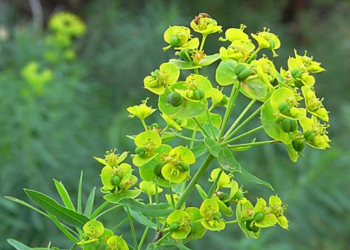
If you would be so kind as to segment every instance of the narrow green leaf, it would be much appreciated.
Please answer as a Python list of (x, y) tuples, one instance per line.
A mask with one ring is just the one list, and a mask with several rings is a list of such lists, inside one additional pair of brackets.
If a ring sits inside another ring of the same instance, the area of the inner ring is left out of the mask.
[(130, 213), (133, 218), (140, 223), (152, 229), (157, 229), (157, 225), (151, 221), (145, 216), (141, 213), (133, 210), (131, 209), (130, 208)]
[(255, 184), (262, 185), (263, 185), (269, 188), (274, 191), (274, 189), (271, 184), (267, 183), (269, 182), (264, 181), (257, 177), (252, 174), (243, 168), (242, 167), (242, 171), (241, 173), (244, 178), (248, 181)]
[(36, 208), (24, 201), (18, 199), (14, 197), (6, 196), (5, 197), (5, 198), (15, 202), (31, 209), (35, 211), (48, 218), (49, 218), (49, 215)]
[(39, 206), (43, 209), (62, 220), (71, 225), (78, 227), (82, 227), (85, 223), (89, 221), (89, 218), (81, 214), (69, 209), (64, 207), (51, 198), (39, 192), (33, 190), (25, 189), (25, 191), (29, 198)]
[(233, 155), (231, 150), (226, 147), (221, 147), (218, 157), (218, 161), (222, 169), (232, 172), (233, 171), (241, 172), (241, 166), (238, 161), (237, 161)]
[(11, 245), (18, 250), (31, 250), (33, 249), (16, 240), (12, 239), (7, 239), (7, 242)]
[(207, 147), (209, 151), (213, 156), (218, 157), (221, 147), (221, 146), (218, 142), (211, 138), (207, 137), (205, 139), (204, 137), (204, 142)]
[(77, 207), (77, 211), (78, 213), (82, 213), (82, 189), (83, 175), (83, 171), (81, 171), (80, 179), (79, 183), (78, 192)]
[(164, 203), (151, 205), (149, 204), (143, 204), (139, 202), (138, 203), (135, 199), (129, 198), (122, 198), (119, 202), (119, 204), (121, 204), (124, 206), (128, 206), (133, 210), (139, 212), (148, 217), (154, 217), (152, 218), (161, 217), (167, 217), (173, 210), (170, 204), (166, 204)]
[(54, 182), (57, 190), (59, 194), (60, 195), (63, 202), (67, 208), (75, 211), (75, 208), (72, 202), (68, 192), (67, 191), (62, 182), (60, 182), (54, 179)]
[(95, 194), (96, 187), (94, 187), (91, 191), (88, 197), (86, 205), (84, 212), (84, 216), (85, 215), (89, 217), (91, 216), (94, 202)]

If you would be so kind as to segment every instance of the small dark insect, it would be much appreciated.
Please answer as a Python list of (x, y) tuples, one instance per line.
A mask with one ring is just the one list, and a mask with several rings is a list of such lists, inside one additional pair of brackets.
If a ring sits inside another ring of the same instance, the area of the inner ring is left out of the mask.
[(204, 17), (210, 18), (210, 15), (206, 13), (199, 13), (199, 15), (197, 16), (195, 16), (194, 21), (198, 26), (200, 18), (206, 18)]
[(153, 243), (155, 243), (160, 239), (161, 239), (163, 235), (162, 232), (163, 231), (157, 231), (154, 240), (153, 238)]

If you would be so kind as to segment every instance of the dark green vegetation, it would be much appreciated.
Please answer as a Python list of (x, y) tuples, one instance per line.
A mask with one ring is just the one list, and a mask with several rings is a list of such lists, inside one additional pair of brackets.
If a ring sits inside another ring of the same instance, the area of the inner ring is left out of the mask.
[[(130, 126), (125, 108), (150, 94), (142, 90), (143, 78), (169, 57), (170, 52), (163, 52), (163, 31), (171, 24), (187, 24), (199, 12), (208, 12), (224, 27), (233, 26), (238, 27), (242, 23), (248, 26), (247, 32), (261, 30), (265, 26), (280, 35), (283, 45), (278, 52), (280, 61), (284, 63), (295, 47), (301, 55), (305, 49), (327, 70), (316, 77), (319, 95), (325, 97), (324, 103), (331, 112), (329, 135), (332, 140), (331, 149), (323, 152), (309, 149), (307, 156), (296, 164), (291, 163), (285, 150), (281, 147), (261, 147), (252, 152), (238, 154), (241, 164), (273, 184), (289, 208), (286, 215), (290, 221), (290, 231), (285, 231), (278, 228), (265, 232), (259, 240), (246, 240), (241, 232), (215, 233), (209, 241), (198, 241), (193, 248), (217, 249), (224, 242), (220, 249), (318, 249), (341, 250), (349, 249), (350, 199), (348, 195), (350, 175), (348, 141), (350, 126), (348, 74), (350, 62), (349, 48), (350, 29), (347, 15), (350, 9), (348, 1), (315, 0), (303, 1), (223, 1), (168, 1), (87, 1), (65, 1), (67, 10), (73, 10), (83, 18), (88, 27), (88, 34), (75, 42), (78, 60), (68, 63), (61, 63), (52, 68), (56, 76), (41, 96), (22, 94), (27, 85), (20, 73), (23, 67), (30, 61), (44, 62), (43, 54), (45, 50), (44, 41), (47, 31), (38, 27), (40, 19), (31, 17), (30, 8), (17, 1), (1, 2), (1, 24), (10, 32), (8, 37), (0, 40), (0, 165), (1, 177), (0, 196), (9, 195), (26, 200), (22, 187), (43, 191), (46, 195), (54, 193), (52, 178), (62, 180), (72, 194), (77, 189), (80, 170), (84, 170), (84, 184), (87, 193), (93, 186), (100, 186), (99, 175), (100, 169), (91, 156), (102, 156), (105, 150), (115, 147), (121, 150), (130, 150), (132, 142), (124, 136), (137, 130)], [(53, 245), (64, 246), (63, 238), (53, 227), (52, 223), (29, 210), (16, 204), (0, 198), (1, 217), (0, 232), (0, 249), (12, 249), (4, 239), (15, 238), (32, 246), (46, 246), (51, 239)], [(43, 1), (45, 17), (52, 13), (55, 1)], [(266, 188), (266, 196), (273, 194)], [(214, 72), (207, 72), (210, 79)], [(208, 55), (212, 48), (207, 47)], [(218, 39), (218, 35), (209, 39)], [(254, 11), (258, 5), (259, 12)]]

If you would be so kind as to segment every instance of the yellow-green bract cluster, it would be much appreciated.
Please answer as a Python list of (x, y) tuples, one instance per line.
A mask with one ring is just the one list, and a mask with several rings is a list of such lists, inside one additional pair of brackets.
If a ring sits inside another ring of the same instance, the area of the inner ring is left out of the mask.
[(102, 223), (96, 220), (92, 220), (84, 224), (83, 228), (83, 232), (81, 235), (81, 241), (76, 244), (84, 250), (106, 249), (111, 250), (130, 250), (125, 240), (120, 236), (116, 235), (110, 230), (104, 227)]
[[(116, 203), (124, 198), (135, 198), (142, 193), (148, 196), (149, 204), (162, 205), (165, 200), (171, 212), (156, 218), (158, 231), (164, 235), (170, 235), (175, 242), (183, 242), (203, 237), (207, 230), (220, 231), (232, 224), (238, 224), (246, 236), (254, 238), (259, 237), (261, 229), (278, 225), (288, 230), (288, 221), (284, 215), (287, 207), (278, 196), (271, 196), (267, 202), (262, 198), (258, 198), (255, 205), (245, 197), (245, 192), (233, 178), (234, 172), (243, 174), (242, 167), (235, 158), (234, 150), (247, 150), (253, 146), (277, 143), (284, 144), (292, 161), (296, 161), (301, 156), (305, 144), (318, 149), (327, 149), (330, 141), (327, 135), (328, 112), (315, 93), (315, 79), (313, 74), (324, 71), (320, 64), (306, 54), (300, 55), (294, 50), (294, 56), (289, 58), (287, 62), (288, 69), (277, 70), (272, 58), (277, 56), (276, 51), (282, 46), (278, 36), (266, 28), (250, 37), (245, 31), (247, 27), (242, 25), (238, 28), (229, 28), (219, 40), (228, 44), (219, 48), (218, 52), (211, 55), (205, 54), (204, 45), (208, 35), (222, 32), (222, 27), (206, 13), (201, 13), (189, 23), (192, 30), (201, 35), (202, 39), (192, 36), (190, 27), (180, 26), (171, 26), (164, 32), (164, 41), (168, 44), (163, 50), (174, 49), (176, 58), (163, 63), (143, 79), (144, 87), (158, 98), (158, 108), (161, 119), (159, 123), (147, 124), (148, 117), (157, 113), (155, 109), (147, 105), (147, 98), (139, 105), (132, 106), (127, 109), (131, 117), (139, 118), (145, 131), (129, 137), (135, 143), (135, 150), (131, 154), (133, 165), (137, 167), (142, 181), (139, 185), (139, 189), (131, 189), (137, 183), (137, 178), (132, 174), (132, 166), (123, 162), (128, 153), (117, 155), (112, 152), (107, 153), (106, 158), (98, 160), (106, 166), (102, 169), (101, 178), (103, 185), (102, 191), (108, 193), (105, 197), (108, 201)], [(251, 101), (229, 128), (229, 119), (240, 94)], [(264, 130), (273, 140), (259, 142), (254, 138), (243, 144), (233, 144), (237, 141), (260, 130)], [(237, 132), (255, 116), (260, 114), (261, 126), (234, 137)], [(202, 170), (211, 167), (213, 163), (217, 164), (211, 171), (210, 180), (211, 186), (210, 190), (204, 190), (199, 182), (203, 174)], [(203, 201), (196, 206), (185, 206), (189, 194), (195, 187)], [(202, 68), (212, 65), (216, 62), (215, 80), (199, 73)], [(253, 175), (247, 174), (253, 182), (272, 187)], [(260, 107), (242, 122), (243, 118), (254, 104)], [(186, 142), (179, 145), (169, 143), (179, 136)], [(223, 88), (231, 88), (231, 96), (223, 94)], [(258, 54), (265, 49), (271, 57)], [(207, 161), (199, 159), (204, 154), (208, 155)], [(218, 109), (224, 109), (226, 115), (222, 116)], [(108, 158), (115, 159), (111, 164)], [(164, 190), (170, 190), (166, 195)], [(198, 170), (196, 165), (201, 165)]]

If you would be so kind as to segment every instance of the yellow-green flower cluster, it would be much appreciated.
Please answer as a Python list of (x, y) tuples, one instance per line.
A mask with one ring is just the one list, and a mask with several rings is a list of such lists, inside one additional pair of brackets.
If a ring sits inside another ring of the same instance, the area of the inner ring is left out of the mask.
[(96, 220), (91, 220), (84, 224), (83, 228), (83, 232), (81, 236), (81, 240), (77, 243), (83, 250), (98, 249), (121, 250), (130, 250), (125, 240), (120, 236), (114, 235), (113, 231), (106, 228), (104, 226), (102, 223)]
[(45, 58), (51, 62), (58, 62), (61, 60), (73, 61), (76, 57), (75, 51), (72, 47), (72, 43), (74, 38), (78, 38), (84, 35), (86, 31), (86, 27), (82, 20), (77, 16), (71, 13), (65, 12), (61, 12), (53, 15), (50, 19), (48, 24), (48, 28), (54, 33), (46, 38), (46, 44), (49, 46), (50, 50), (45, 53)]
[(30, 86), (37, 95), (42, 95), (44, 91), (45, 85), (50, 82), (53, 78), (53, 74), (51, 70), (47, 68), (45, 68), (41, 69), (39, 63), (35, 62), (30, 62), (21, 70), (21, 74), (24, 79)]

